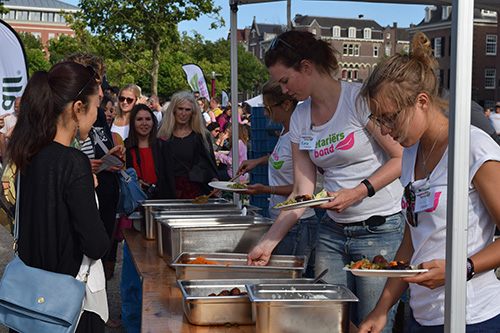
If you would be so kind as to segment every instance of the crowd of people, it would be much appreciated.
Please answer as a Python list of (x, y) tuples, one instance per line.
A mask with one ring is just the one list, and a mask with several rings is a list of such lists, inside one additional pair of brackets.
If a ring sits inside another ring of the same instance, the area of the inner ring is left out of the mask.
[[(198, 92), (178, 91), (167, 102), (157, 95), (145, 96), (137, 84), (128, 84), (120, 89), (103, 84), (107, 67), (101, 58), (81, 52), (69, 57), (49, 70), (34, 73), (23, 95), (15, 101), (15, 113), (0, 117), (0, 148), (5, 162), (14, 166), (20, 179), (18, 198), (21, 223), (18, 247), (19, 256), (27, 265), (76, 276), (84, 260), (91, 265), (89, 277), (101, 282), (99, 292), (88, 296), (91, 301), (82, 316), (77, 332), (103, 332), (105, 324), (120, 327), (119, 321), (108, 318), (105, 280), (113, 278), (121, 227), (132, 224), (127, 215), (117, 213), (119, 194), (118, 176), (123, 169), (134, 168), (141, 187), (149, 199), (192, 199), (210, 192), (209, 181), (237, 178), (239, 182), (249, 182), (249, 171), (260, 165), (268, 165), (269, 185), (250, 183), (243, 193), (249, 195), (270, 194), (269, 214), (275, 222), (260, 242), (248, 255), (248, 265), (266, 265), (272, 254), (306, 255), (309, 260), (307, 276), (313, 277), (326, 270), (325, 282), (346, 285), (360, 300), (353, 310), (351, 319), (362, 332), (392, 332), (398, 301), (408, 289), (411, 315), (406, 327), (408, 332), (442, 332), (444, 323), (444, 303), (448, 139), (448, 105), (436, 75), (437, 63), (433, 57), (429, 39), (420, 32), (414, 37), (412, 54), (396, 54), (379, 64), (364, 84), (336, 81), (332, 75), (339, 67), (335, 51), (329, 43), (307, 32), (289, 31), (274, 39), (265, 55), (265, 63), (272, 77), (262, 88), (265, 112), (273, 122), (284, 125), (272, 154), (248, 161), (251, 118), (249, 105), (238, 105), (238, 114), (232, 114), (232, 106), (222, 106), (220, 97), (204, 98)], [(495, 200), (500, 177), (497, 171), (500, 163), (500, 147), (496, 142), (496, 132), (489, 128), (472, 126), (470, 161), (467, 277), (467, 332), (500, 331), (500, 284), (493, 271), (500, 263), (500, 243), (494, 241), (495, 226), (500, 224), (500, 209)], [(122, 281), (122, 322), (128, 332), (140, 332), (142, 284), (128, 249), (124, 243)], [(406, 278), (359, 277), (342, 270), (347, 263), (383, 254), (387, 261), (403, 261), (429, 270), (424, 273)], [(323, 186), (331, 200), (316, 207), (327, 211), (320, 220), (312, 207), (285, 211), (274, 208), (276, 204), (299, 195), (314, 193), (318, 172), (323, 175)], [(238, 145), (239, 170), (233, 176), (233, 145)], [(238, 123), (238, 143), (232, 141), (232, 121)], [(108, 166), (103, 160), (112, 154), (118, 162)]]

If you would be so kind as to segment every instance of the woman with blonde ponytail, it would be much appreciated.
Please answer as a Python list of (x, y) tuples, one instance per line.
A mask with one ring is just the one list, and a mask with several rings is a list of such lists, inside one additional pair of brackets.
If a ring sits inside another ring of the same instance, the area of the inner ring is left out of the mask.
[[(444, 319), (446, 230), (448, 146), (448, 119), (443, 111), (447, 109), (447, 102), (441, 99), (439, 92), (439, 82), (435, 72), (438, 67), (433, 55), (429, 39), (421, 32), (414, 37), (411, 55), (398, 54), (382, 62), (374, 71), (361, 91), (361, 96), (367, 99), (373, 120), (380, 126), (382, 134), (391, 136), (404, 147), (401, 181), (405, 188), (402, 203), (407, 222), (404, 238), (395, 258), (429, 271), (412, 277), (389, 279), (375, 308), (361, 324), (358, 332), (380, 332), (385, 325), (387, 312), (409, 287), (410, 293), (410, 305), (412, 312), (409, 320), (405, 322), (405, 332), (444, 332)], [(500, 226), (500, 207), (496, 199), (500, 180), (500, 148), (488, 134), (472, 125), (469, 170), (469, 206), (467, 246), (468, 254), (466, 275), (467, 279), (467, 301), (466, 316), (467, 332), (500, 332), (500, 281), (495, 277), (494, 268), (500, 266), (500, 242), (493, 242), (495, 226)]]

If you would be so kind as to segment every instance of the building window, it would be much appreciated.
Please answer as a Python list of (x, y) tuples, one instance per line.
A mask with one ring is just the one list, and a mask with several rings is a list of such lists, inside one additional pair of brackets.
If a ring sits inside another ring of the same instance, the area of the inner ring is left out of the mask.
[(54, 13), (52, 12), (43, 12), (42, 16), (42, 20), (46, 22), (54, 22)]
[(388, 32), (386, 35), (386, 39), (390, 39), (391, 38), (391, 34)]
[(369, 28), (365, 28), (364, 31), (364, 39), (371, 39), (371, 34), (372, 30)]
[(374, 45), (373, 48), (373, 57), (379, 57), (379, 45)]
[(409, 53), (409, 45), (405, 45), (403, 48), (404, 52)]
[(390, 56), (391, 54), (391, 47), (390, 45), (386, 45), (385, 50), (385, 54), (386, 56)]
[(496, 71), (496, 69), (485, 69), (485, 89), (495, 89)]
[(343, 55), (348, 56), (359, 56), (359, 49), (360, 45), (358, 44), (347, 44), (347, 43), (343, 45)]
[(55, 39), (55, 33), (49, 33), (48, 36), (49, 39)]
[(33, 12), (30, 12), (30, 21), (41, 21), (41, 12), (36, 12), (37, 11)]
[(486, 55), (496, 55), (497, 53), (497, 36), (495, 35), (487, 35), (486, 38)]
[(59, 14), (55, 14), (55, 19), (54, 21), (56, 22), (65, 23), (65, 21), (64, 16)]
[(442, 51), (441, 38), (436, 38), (435, 37), (434, 42), (435, 58), (440, 58), (442, 54)]
[(31, 35), (32, 35), (38, 39), (39, 40), (41, 40), (41, 33), (37, 32), (32, 32)]
[(16, 18), (16, 10), (9, 9), (11, 10), (6, 14), (4, 14), (4, 17), (9, 20), (15, 20)]
[(26, 21), (28, 20), (28, 11), (23, 11), (19, 10), (21, 11), (17, 11), (17, 20), (21, 20)]
[(348, 33), (348, 37), (351, 38), (356, 38), (356, 28), (354, 27), (349, 27)]
[(482, 11), (482, 15), (484, 16), (488, 16), (495, 17), (497, 16), (497, 12), (496, 11), (486, 10), (483, 9)]
[(334, 26), (332, 32), (332, 36), (335, 37), (340, 37), (341, 35), (341, 28), (338, 26)]
[(316, 29), (312, 29), (312, 31), (311, 31), (313, 35), (316, 35), (317, 31)]

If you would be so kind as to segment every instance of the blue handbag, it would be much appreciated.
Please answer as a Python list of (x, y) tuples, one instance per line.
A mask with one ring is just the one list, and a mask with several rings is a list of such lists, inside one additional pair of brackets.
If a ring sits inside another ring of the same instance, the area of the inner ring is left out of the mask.
[[(14, 259), (7, 265), (0, 282), (0, 322), (10, 328), (19, 332), (55, 333), (75, 332), (82, 310), (86, 287), (85, 282), (81, 282), (69, 275), (52, 272), (28, 266), (20, 259), (16, 252)], [(16, 205), (16, 222), (14, 227), (15, 249), (19, 234), (19, 198)], [(18, 178), (16, 191), (19, 195), (19, 187), (20, 177)]]
[(137, 209), (138, 205), (138, 201), (146, 200), (147, 196), (141, 188), (138, 178), (137, 174), (134, 168), (129, 168), (124, 171), (120, 171), (119, 179), (120, 189), (120, 197), (117, 209), (117, 212), (123, 214), (127, 214), (132, 212)]

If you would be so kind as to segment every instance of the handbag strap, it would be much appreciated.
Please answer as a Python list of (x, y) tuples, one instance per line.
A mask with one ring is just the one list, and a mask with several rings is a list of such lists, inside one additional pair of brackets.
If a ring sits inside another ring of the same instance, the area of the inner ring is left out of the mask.
[(21, 176), (20, 171), (17, 176), (16, 195), (15, 211), (14, 224), (14, 235), (13, 233), (14, 239), (14, 244), (13, 249), (16, 254), (17, 252), (17, 245), (19, 234), (19, 226), (20, 216), (19, 212), (20, 208), (20, 180)]
[[(109, 150), (105, 144), (102, 141), (97, 133), (93, 133), (96, 134), (93, 136), (95, 141), (101, 148), (104, 152), (106, 155), (109, 151)], [(122, 169), (119, 172), (128, 183), (131, 177)]]

